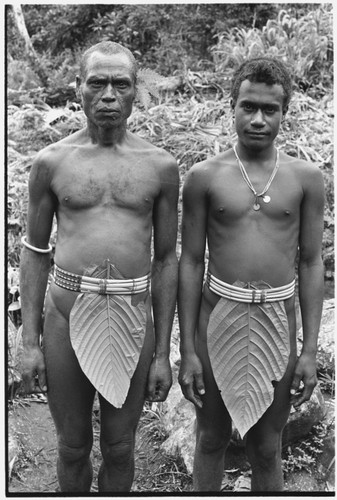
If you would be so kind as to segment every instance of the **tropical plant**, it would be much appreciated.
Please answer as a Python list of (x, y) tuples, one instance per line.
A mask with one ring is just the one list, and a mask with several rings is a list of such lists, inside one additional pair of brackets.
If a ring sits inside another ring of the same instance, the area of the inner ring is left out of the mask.
[(276, 19), (270, 19), (262, 29), (253, 28), (235, 27), (218, 35), (218, 42), (212, 49), (216, 70), (221, 72), (226, 68), (234, 69), (247, 59), (264, 55), (280, 58), (290, 66), (296, 83), (306, 90), (310, 86), (319, 85), (322, 91), (326, 87), (331, 88), (333, 75), (332, 67), (333, 63), (333, 52), (332, 5), (323, 5), (318, 8), (309, 12), (305, 16), (298, 18), (291, 14), (286, 10), (281, 10)]

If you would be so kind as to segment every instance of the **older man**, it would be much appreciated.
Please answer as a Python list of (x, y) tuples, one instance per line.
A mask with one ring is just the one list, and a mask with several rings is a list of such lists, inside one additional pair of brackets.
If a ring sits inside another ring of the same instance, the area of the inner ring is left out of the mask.
[[(42, 150), (36, 157), (30, 174), (28, 219), (21, 264), (21, 286), (24, 352), (24, 378), (27, 391), (45, 390), (57, 431), (59, 457), (57, 467), (60, 489), (64, 492), (88, 492), (92, 481), (92, 468), (89, 456), (93, 444), (92, 408), (96, 390), (100, 399), (102, 465), (99, 472), (99, 492), (129, 492), (133, 481), (135, 433), (146, 395), (152, 401), (164, 401), (171, 385), (169, 358), (170, 335), (176, 299), (177, 277), (176, 239), (177, 223), (178, 173), (177, 164), (170, 154), (151, 145), (127, 130), (127, 120), (131, 113), (137, 86), (137, 69), (135, 59), (130, 51), (113, 42), (102, 42), (84, 52), (76, 87), (88, 122), (85, 128)], [(57, 220), (54, 278), (45, 297), (50, 265), (50, 247), (49, 240), (54, 214)]]

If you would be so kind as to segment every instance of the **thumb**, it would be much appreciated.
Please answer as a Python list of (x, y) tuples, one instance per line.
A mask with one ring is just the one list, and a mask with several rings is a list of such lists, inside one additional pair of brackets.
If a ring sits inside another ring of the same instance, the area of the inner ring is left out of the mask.
[(152, 399), (155, 395), (156, 389), (156, 380), (155, 378), (150, 371), (148, 378), (147, 385), (147, 394), (148, 398)]
[(43, 368), (42, 370), (38, 370), (38, 383), (40, 388), (42, 392), (47, 392), (47, 387), (46, 372)]
[(298, 390), (300, 386), (301, 378), (299, 375), (295, 374), (292, 381), (290, 392), (292, 395), (296, 393)]
[(205, 388), (203, 378), (203, 374), (201, 373), (195, 375), (195, 384), (197, 391), (200, 395), (204, 395), (205, 393)]

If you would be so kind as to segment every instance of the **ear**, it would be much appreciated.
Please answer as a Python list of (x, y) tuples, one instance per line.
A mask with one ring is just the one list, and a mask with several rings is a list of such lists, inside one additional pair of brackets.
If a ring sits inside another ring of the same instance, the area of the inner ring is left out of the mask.
[(76, 94), (79, 99), (81, 99), (81, 79), (79, 75), (76, 75)]

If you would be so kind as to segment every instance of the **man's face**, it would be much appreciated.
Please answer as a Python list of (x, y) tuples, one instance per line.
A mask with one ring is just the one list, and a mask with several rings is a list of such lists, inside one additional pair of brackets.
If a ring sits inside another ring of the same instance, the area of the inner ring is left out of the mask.
[(82, 80), (78, 77), (77, 82), (77, 89), (81, 96), (84, 111), (89, 121), (101, 128), (115, 128), (125, 123), (132, 111), (132, 106), (136, 91), (135, 88), (135, 76), (133, 72), (132, 64), (126, 54), (120, 54), (106, 55), (99, 52), (93, 52), (87, 61), (86, 72)]
[(268, 85), (264, 83), (253, 83), (248, 80), (244, 80), (241, 85), (237, 101), (234, 108), (235, 120), (235, 128), (239, 138), (240, 142), (249, 148), (260, 150), (270, 146), (278, 134), (283, 116), (283, 102), (284, 94), (282, 86), (278, 84)]

